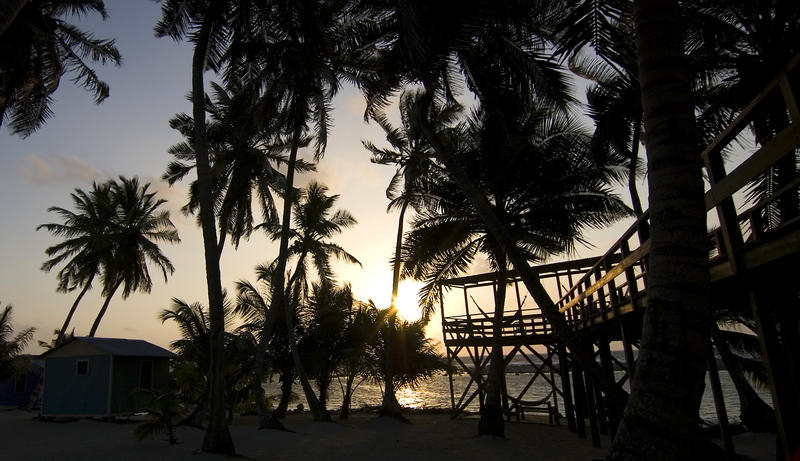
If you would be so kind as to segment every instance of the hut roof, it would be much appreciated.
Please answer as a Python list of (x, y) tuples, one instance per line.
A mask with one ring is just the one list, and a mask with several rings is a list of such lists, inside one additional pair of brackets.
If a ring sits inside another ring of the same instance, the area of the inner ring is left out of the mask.
[(112, 338), (84, 337), (73, 337), (72, 339), (42, 354), (43, 358), (58, 350), (74, 342), (79, 342), (90, 346), (108, 354), (115, 356), (148, 357), (161, 358), (176, 358), (175, 354), (163, 348), (143, 340), (134, 339)]

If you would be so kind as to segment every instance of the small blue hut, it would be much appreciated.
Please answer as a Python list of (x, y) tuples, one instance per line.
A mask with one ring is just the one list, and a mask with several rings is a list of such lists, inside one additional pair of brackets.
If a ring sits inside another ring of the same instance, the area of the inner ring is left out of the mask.
[(43, 361), (36, 356), (30, 355), (19, 356), (20, 369), (12, 378), (0, 383), (0, 406), (11, 406), (18, 407), (26, 405), (33, 402), (36, 398), (35, 394), (37, 393), (42, 382), (43, 374)]
[(42, 355), (45, 364), (42, 416), (105, 417), (131, 414), (144, 408), (152, 398), (151, 391), (162, 392), (168, 390), (169, 378), (169, 360), (176, 356), (169, 351), (143, 340), (111, 338), (76, 337)]

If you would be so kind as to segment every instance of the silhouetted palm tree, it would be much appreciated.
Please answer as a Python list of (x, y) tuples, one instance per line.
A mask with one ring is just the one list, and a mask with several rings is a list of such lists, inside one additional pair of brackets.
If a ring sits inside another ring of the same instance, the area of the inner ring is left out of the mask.
[[(386, 134), (386, 138), (393, 149), (380, 148), (368, 141), (361, 141), (365, 148), (371, 152), (373, 163), (389, 165), (396, 165), (397, 169), (386, 192), (390, 201), (387, 212), (400, 208), (394, 256), (392, 262), (393, 273), (391, 303), (388, 329), (394, 329), (396, 320), (395, 304), (398, 293), (402, 264), (401, 254), (403, 230), (407, 208), (417, 209), (431, 197), (426, 192), (429, 183), (434, 182), (442, 176), (441, 167), (437, 165), (433, 158), (433, 152), (421, 128), (418, 116), (424, 92), (420, 90), (405, 90), (400, 98), (399, 107), (402, 124), (401, 128), (394, 128), (383, 113), (376, 113), (373, 117)], [(395, 360), (387, 355), (383, 398), (380, 412), (385, 415), (398, 415), (402, 411), (396, 397), (391, 366)], [(461, 111), (461, 106), (453, 102), (443, 107), (432, 106), (430, 116), (434, 129), (438, 132), (448, 128), (456, 121)], [(389, 355), (395, 350), (390, 346), (385, 348)], [(386, 339), (391, 340), (394, 335), (389, 333)]]
[(109, 96), (109, 86), (101, 80), (86, 61), (121, 65), (121, 58), (113, 40), (96, 39), (92, 34), (83, 31), (66, 21), (70, 16), (79, 17), (96, 12), (105, 20), (106, 12), (103, 0), (29, 0), (25, 2), (5, 2), (0, 13), (0, 125), (9, 117), (11, 133), (27, 137), (39, 128), (51, 115), (52, 94), (56, 91), (63, 75), (71, 74), (70, 80), (84, 87), (94, 95), (95, 102), (99, 103)]
[[(259, 106), (258, 94), (237, 81), (231, 81), (224, 88), (212, 81), (213, 99), (208, 99), (207, 111), (210, 117), (207, 127), (212, 180), (212, 189), (219, 226), (218, 253), (220, 257), (226, 239), (229, 235), (232, 243), (237, 249), (241, 238), (248, 238), (254, 228), (254, 216), (252, 205), (255, 198), (261, 211), (261, 223), (274, 223), (278, 220), (273, 193), (284, 194), (285, 177), (272, 166), (287, 162), (282, 152), (288, 148), (261, 120), (266, 114), (256, 113)], [(174, 159), (168, 166), (163, 176), (171, 185), (182, 179), (195, 168), (194, 135), (194, 122), (191, 116), (181, 113), (170, 120), (170, 125), (185, 137), (186, 141), (174, 145), (168, 150)], [(198, 184), (197, 179), (191, 183), (189, 201), (183, 208), (184, 213), (196, 214), (199, 206)], [(301, 161), (295, 168), (303, 172), (313, 168)]]
[[(298, 297), (308, 298), (308, 282), (312, 267), (316, 275), (322, 283), (333, 283), (333, 274), (330, 264), (331, 256), (350, 263), (361, 264), (357, 259), (338, 245), (327, 240), (357, 223), (347, 210), (332, 210), (339, 195), (326, 196), (327, 187), (312, 181), (300, 194), (299, 200), (295, 205), (294, 228), (290, 229), (288, 235), (292, 241), (287, 250), (288, 254), (296, 255), (297, 261), (284, 295), (288, 301), (290, 293), (296, 292)], [(315, 419), (329, 419), (329, 415), (321, 407), (308, 381), (299, 353), (294, 333), (293, 315), (287, 307), (285, 318), (296, 374), (302, 385), (309, 407)], [(273, 239), (284, 239), (283, 225), (280, 230), (276, 225), (272, 230)], [(281, 266), (279, 260), (274, 263), (276, 270)]]
[(121, 176), (118, 181), (110, 181), (112, 201), (115, 213), (104, 232), (111, 245), (109, 257), (101, 262), (103, 273), (103, 293), (106, 299), (91, 328), (89, 336), (94, 336), (114, 294), (121, 286), (123, 299), (127, 298), (134, 291), (150, 292), (152, 285), (148, 264), (153, 264), (159, 268), (166, 282), (174, 268), (169, 260), (160, 250), (158, 243), (180, 243), (177, 231), (170, 219), (168, 210), (158, 210), (167, 201), (156, 197), (156, 193), (148, 191), (150, 184), (140, 185), (138, 177), (126, 178)]
[(104, 262), (110, 259), (113, 246), (108, 234), (110, 225), (117, 211), (112, 198), (110, 182), (99, 184), (95, 182), (88, 193), (80, 189), (75, 189), (71, 195), (74, 211), (59, 207), (51, 207), (47, 210), (55, 213), (62, 218), (63, 223), (49, 223), (38, 226), (37, 230), (46, 229), (55, 236), (66, 238), (63, 242), (47, 248), (45, 252), (50, 257), (40, 268), (47, 272), (58, 266), (64, 264), (58, 275), (58, 291), (69, 292), (82, 287), (70, 309), (56, 339), (56, 345), (60, 343), (82, 298), (91, 287), (92, 282), (101, 272)]
[(207, 69), (220, 70), (226, 58), (232, 58), (236, 53), (227, 53), (242, 43), (249, 41), (248, 37), (257, 31), (253, 2), (225, 0), (166, 0), (162, 7), (162, 18), (155, 27), (155, 34), (160, 37), (168, 36), (175, 40), (187, 39), (194, 44), (192, 64), (192, 115), (194, 122), (194, 148), (197, 171), (197, 183), (199, 214), (202, 231), (210, 316), (212, 359), (211, 388), (209, 396), (211, 413), (202, 446), (203, 451), (230, 454), (236, 453), (225, 418), (224, 386), (224, 327), (222, 306), (223, 300), (219, 265), (212, 185), (205, 117), (204, 74)]
[(35, 328), (28, 328), (14, 334), (12, 322), (12, 305), (6, 305), (0, 313), (0, 382), (5, 381), (16, 374), (21, 369), (20, 356), (27, 345), (33, 338)]
[[(589, 154), (589, 137), (575, 121), (547, 107), (531, 102), (525, 108), (509, 94), (499, 101), (493, 101), (475, 112), (463, 132), (459, 162), (473, 183), (482, 191), (494, 212), (510, 230), (514, 239), (531, 262), (542, 261), (551, 255), (572, 252), (576, 243), (582, 241), (584, 227), (600, 228), (625, 215), (627, 210), (620, 200), (613, 196), (605, 182), (605, 175), (591, 160)], [(507, 253), (489, 232), (470, 202), (453, 183), (447, 182), (433, 188), (436, 204), (418, 215), (404, 245), (404, 257), (407, 275), (426, 281), (421, 300), (427, 314), (434, 309), (440, 290), (437, 281), (459, 275), (467, 270), (478, 254), (484, 254), (497, 275), (494, 312), (494, 339), (499, 341), (505, 299), (506, 277), (509, 266)], [(480, 434), (503, 435), (503, 419), (501, 401), (503, 362), (502, 349), (498, 343), (492, 346), (490, 374), (487, 381), (487, 395), (479, 429)], [(500, 110), (507, 118), (498, 116), (495, 104), (505, 104)]]

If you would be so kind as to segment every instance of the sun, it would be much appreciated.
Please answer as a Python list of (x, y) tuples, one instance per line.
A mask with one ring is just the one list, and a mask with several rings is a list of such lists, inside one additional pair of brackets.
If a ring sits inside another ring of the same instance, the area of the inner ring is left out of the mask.
[(411, 322), (419, 320), (421, 317), (421, 310), (418, 304), (418, 298), (417, 294), (420, 284), (413, 282), (402, 282), (399, 286), (397, 298), (395, 304), (399, 317), (404, 320)]

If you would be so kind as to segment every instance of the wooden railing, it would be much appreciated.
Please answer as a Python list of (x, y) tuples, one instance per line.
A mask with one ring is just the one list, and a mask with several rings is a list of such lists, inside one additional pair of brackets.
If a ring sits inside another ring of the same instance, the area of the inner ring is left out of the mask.
[[(755, 257), (745, 253), (785, 231), (796, 231), (800, 220), (797, 209), (799, 178), (794, 178), (782, 185), (755, 204), (737, 205), (734, 195), (744, 193), (747, 187), (800, 146), (800, 112), (791, 79), (800, 80), (800, 72), (797, 65), (800, 60), (799, 54), (778, 75), (733, 121), (702, 153), (710, 188), (705, 195), (706, 210), (711, 213), (715, 212), (720, 226), (710, 234), (709, 256), (712, 280), (722, 279), (757, 264), (762, 264), (800, 250), (797, 238), (789, 239), (790, 245), (776, 245)], [(647, 260), (649, 253), (649, 216), (646, 212), (622, 236), (557, 302), (560, 311), (574, 328), (584, 328), (646, 305)], [(726, 172), (722, 153), (732, 149), (741, 133), (770, 105), (770, 112), (779, 99), (783, 105), (776, 112), (786, 114), (786, 125), (771, 139), (764, 142), (731, 171)], [(779, 221), (764, 219), (766, 211), (774, 211), (776, 207), (783, 207)], [(788, 212), (782, 201), (792, 204)], [(618, 264), (610, 263), (615, 258), (622, 258)]]
[[(445, 340), (473, 339), (477, 338), (484, 339), (489, 339), (493, 337), (494, 317), (487, 315), (475, 316), (459, 315), (457, 316), (448, 316), (443, 322), (443, 333)], [(520, 311), (516, 310), (502, 317), (501, 324), (502, 337), (506, 338), (522, 336), (547, 335), (553, 332), (539, 309), (525, 309)]]

